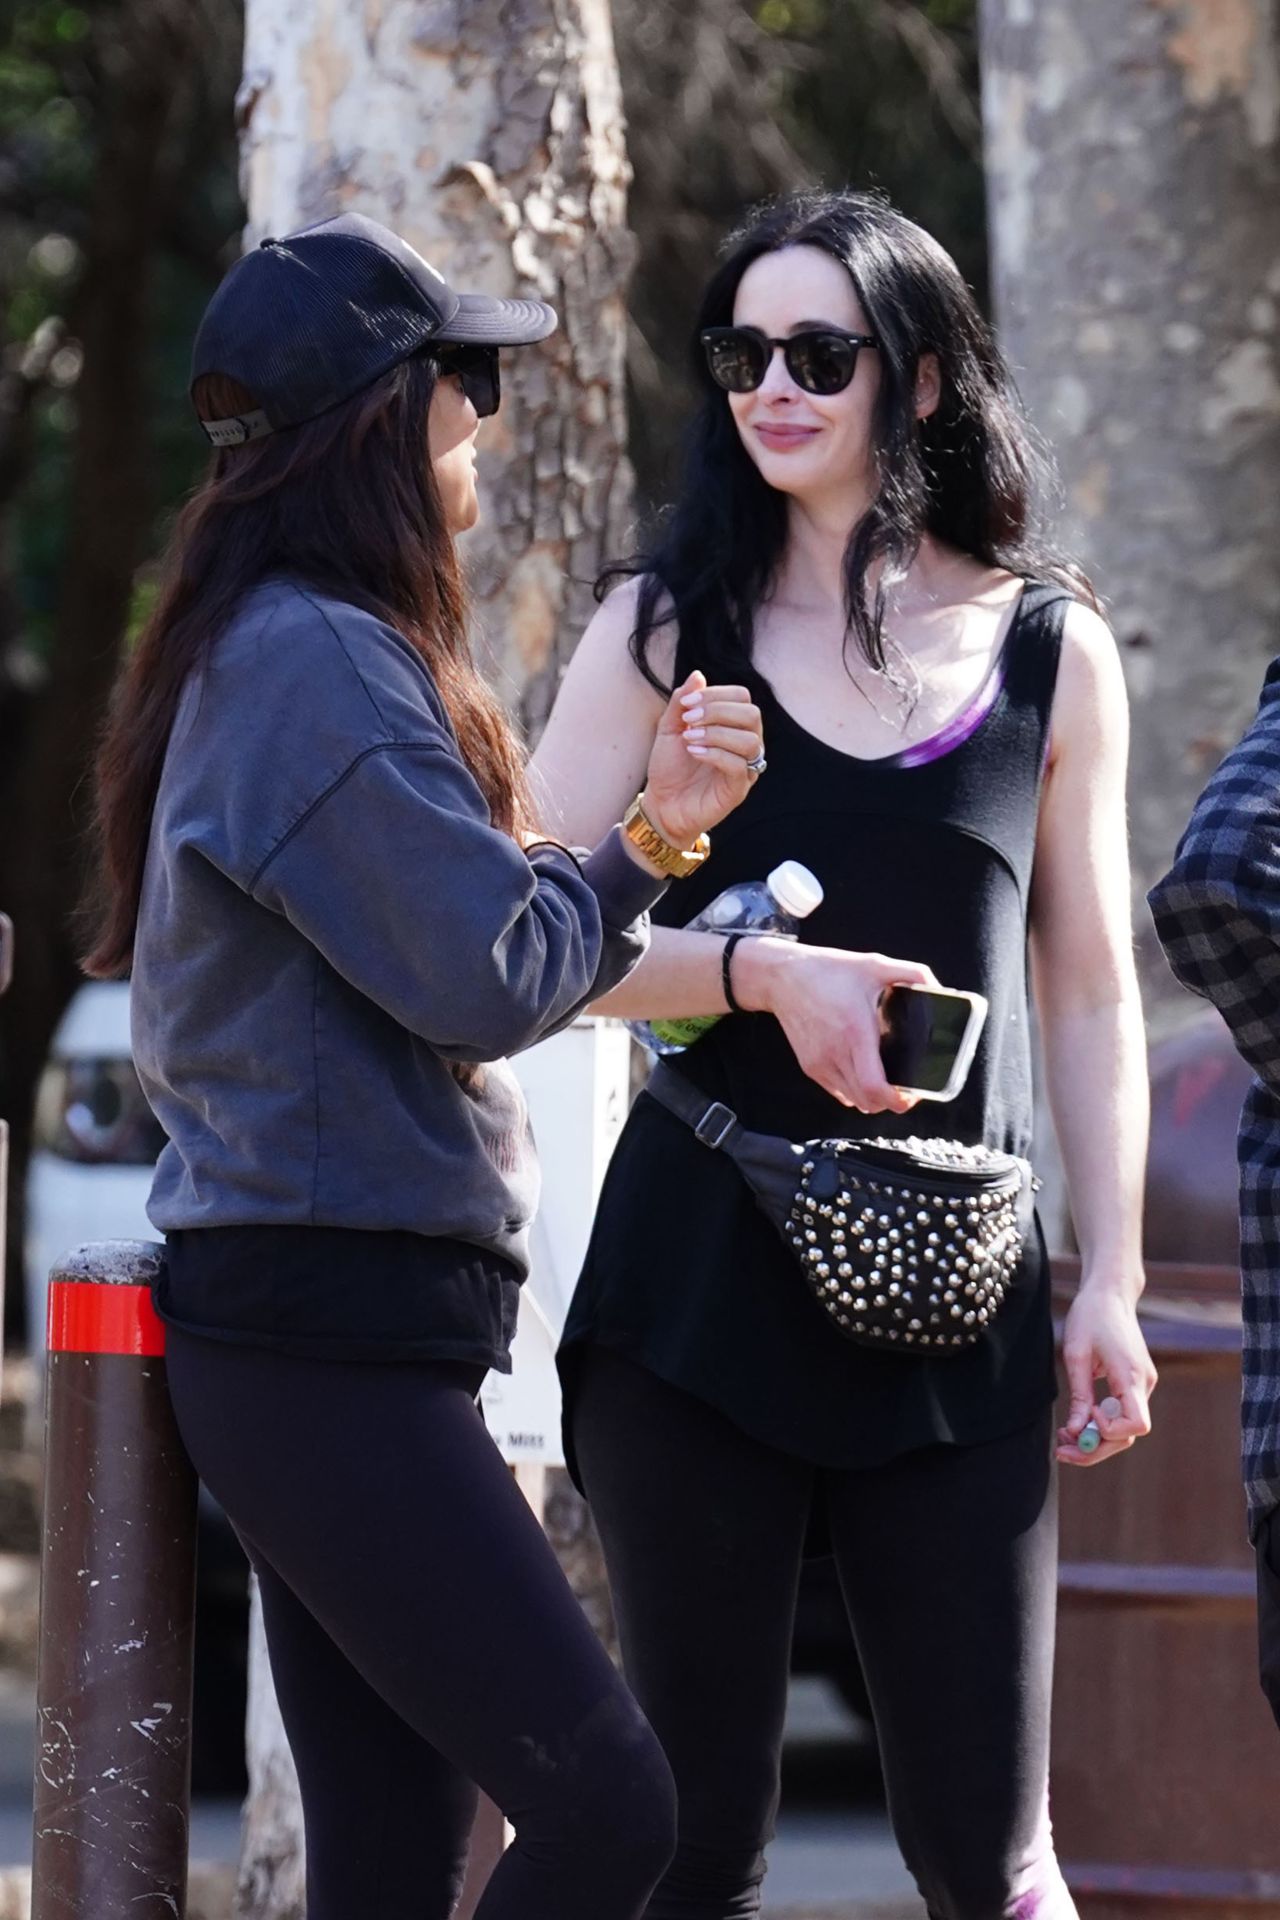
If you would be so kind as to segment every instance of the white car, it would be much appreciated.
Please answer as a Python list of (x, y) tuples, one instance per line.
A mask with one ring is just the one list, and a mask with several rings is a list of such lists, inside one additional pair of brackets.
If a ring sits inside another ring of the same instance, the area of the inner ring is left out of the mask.
[(84, 1241), (159, 1238), (144, 1211), (156, 1162), (165, 1138), (140, 1089), (131, 1054), (127, 982), (90, 982), (76, 991), (56, 1031), (38, 1093), (33, 1148), (28, 1170), (25, 1275), (28, 1344), (33, 1355), (44, 1351), (48, 1278), (52, 1264)]

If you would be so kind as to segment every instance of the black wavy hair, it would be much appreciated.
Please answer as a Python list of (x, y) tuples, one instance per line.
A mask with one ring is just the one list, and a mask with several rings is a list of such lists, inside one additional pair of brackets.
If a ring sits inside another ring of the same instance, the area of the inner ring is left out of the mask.
[[(788, 533), (787, 497), (767, 484), (742, 444), (725, 393), (710, 378), (698, 338), (704, 327), (732, 324), (736, 292), (749, 265), (766, 253), (800, 245), (821, 248), (846, 269), (879, 347), (880, 385), (872, 423), (878, 487), (870, 507), (851, 531), (845, 555), (846, 653), (851, 640), (871, 666), (885, 668), (883, 583), (909, 568), (925, 531), (981, 561), (1027, 578), (1053, 578), (1090, 601), (1093, 593), (1080, 569), (1046, 543), (1038, 531), (1039, 506), (1052, 481), (1052, 465), (1021, 409), (1007, 365), (957, 266), (937, 241), (875, 193), (840, 191), (793, 193), (756, 209), (725, 243), (724, 257), (705, 291), (692, 339), (695, 379), (704, 399), (689, 428), (682, 486), (649, 551), (609, 565), (595, 583), (599, 600), (622, 578), (640, 577), (632, 652), (647, 680), (665, 694), (668, 690), (647, 659), (653, 633), (671, 622), (698, 639), (698, 663), (712, 679), (738, 679), (751, 660), (754, 613), (774, 584)], [(918, 364), (932, 352), (942, 374), (940, 404), (930, 417), (918, 421), (913, 404)], [(883, 561), (874, 596), (866, 592), (868, 569)]]

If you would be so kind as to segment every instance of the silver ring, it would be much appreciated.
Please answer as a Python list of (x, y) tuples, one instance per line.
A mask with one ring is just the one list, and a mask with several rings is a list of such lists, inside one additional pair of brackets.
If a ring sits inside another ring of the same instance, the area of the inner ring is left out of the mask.
[(749, 772), (758, 775), (766, 770), (767, 764), (766, 755), (762, 752), (753, 759), (748, 761), (746, 765)]

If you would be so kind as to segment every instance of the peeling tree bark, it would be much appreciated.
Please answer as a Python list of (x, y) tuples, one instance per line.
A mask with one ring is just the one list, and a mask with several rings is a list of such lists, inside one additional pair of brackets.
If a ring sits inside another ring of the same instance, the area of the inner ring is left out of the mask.
[(1280, 387), (1276, 359), (1280, 285), (1280, 52), (1272, 0), (1093, 0), (983, 0), (981, 13), (985, 119), (997, 318), (1026, 401), (1059, 456), (1072, 541), (1110, 606), (1135, 707), (1131, 801), (1141, 966), (1155, 1029), (1179, 1025), (1188, 1007), (1159, 956), (1140, 895), (1165, 867), (1198, 791), (1252, 714), (1264, 666), (1280, 645)]
[(504, 407), (481, 431), (478, 464), (485, 520), (465, 543), (483, 650), (495, 684), (532, 732), (539, 728), (590, 606), (590, 584), (603, 558), (619, 550), (630, 509), (630, 474), (624, 452), (624, 293), (633, 247), (625, 226), (626, 159), (607, 0), (369, 0), (358, 6), (310, 0), (249, 0), (241, 114), (250, 239), (354, 207), (394, 226), (460, 288), (545, 297), (559, 310), (562, 328), (544, 347), (504, 357)]
[[(621, 550), (631, 509), (631, 476), (624, 450), (625, 287), (633, 250), (625, 222), (626, 165), (618, 81), (606, 0), (247, 0), (245, 76), (239, 97), (244, 185), (250, 220), (247, 242), (352, 208), (392, 225), (461, 289), (544, 297), (561, 315), (561, 330), (545, 345), (504, 356), (502, 410), (481, 427), (478, 465), (484, 518), (464, 548), (476, 611), (478, 650), (491, 680), (532, 736), (539, 730), (592, 603), (590, 586), (603, 561)], [(249, 1728), (251, 1791), (246, 1809), (239, 1908), (244, 1920), (302, 1920), (302, 1830), (293, 1773), (273, 1697), (257, 1621)], [(602, 1567), (582, 1504), (559, 1473), (550, 1492), (550, 1531), (590, 1617), (604, 1628), (611, 1622)]]
[(243, 1920), (305, 1920), (305, 1864), (297, 1774), (280, 1717), (270, 1671), (257, 1579), (252, 1580), (249, 1656), (249, 1701), (246, 1733), (249, 1791), (244, 1810), (236, 1911)]

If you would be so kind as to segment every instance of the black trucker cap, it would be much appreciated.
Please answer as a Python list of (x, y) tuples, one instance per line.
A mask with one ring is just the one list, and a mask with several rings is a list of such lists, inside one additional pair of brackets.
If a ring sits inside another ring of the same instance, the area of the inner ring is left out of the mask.
[(347, 213), (277, 239), (267, 238), (233, 265), (214, 295), (197, 330), (190, 379), (216, 373), (236, 380), (256, 396), (259, 408), (241, 417), (199, 423), (215, 447), (236, 445), (313, 418), (356, 393), (411, 355), (436, 344), (469, 344), (494, 347), (529, 344), (546, 338), (558, 325), (554, 309), (539, 301), (457, 293), (410, 245), (381, 224), (359, 213)]

